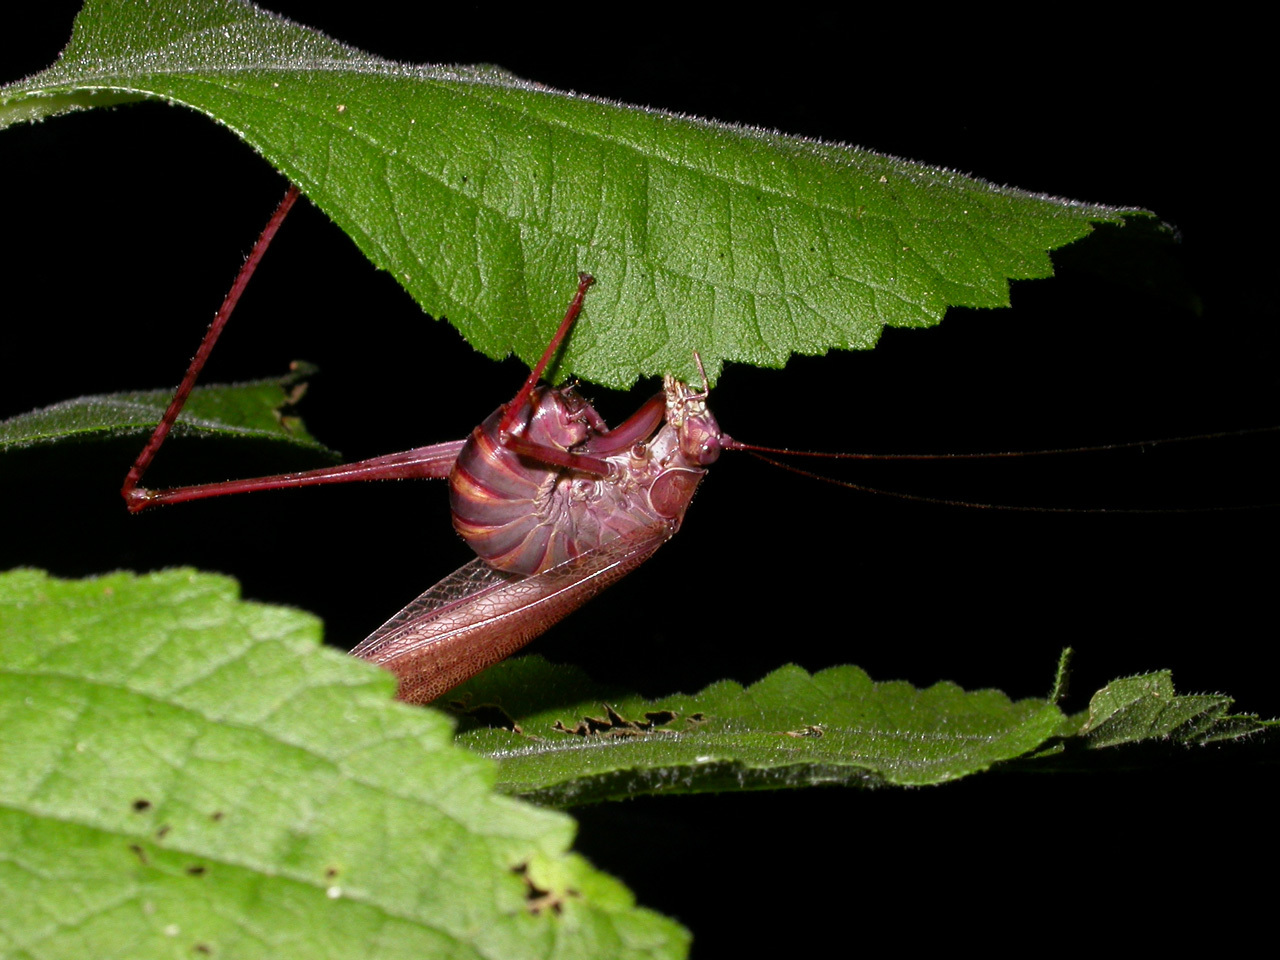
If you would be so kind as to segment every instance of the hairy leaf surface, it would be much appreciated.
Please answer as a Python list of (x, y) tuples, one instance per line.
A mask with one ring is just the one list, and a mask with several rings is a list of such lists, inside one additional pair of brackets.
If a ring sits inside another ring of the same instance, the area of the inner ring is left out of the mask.
[(495, 358), (514, 351), (530, 362), (540, 353), (582, 270), (599, 279), (560, 369), (609, 386), (627, 386), (640, 376), (674, 372), (694, 379), (693, 352), (698, 350), (713, 380), (725, 361), (781, 367), (790, 355), (873, 347), (884, 326), (935, 325), (949, 306), (1006, 307), (1009, 280), (1050, 276), (1049, 250), (1082, 238), (1099, 222), (1118, 223), (1139, 212), (1050, 198), (856, 148), (675, 115), (552, 90), (492, 68), (405, 65), (383, 60), (242, 2), (87, 3), (60, 61), (43, 73), (0, 89), (0, 126), (154, 97), (203, 112), (244, 139), (330, 215), (376, 265), (391, 272), (430, 315), (447, 317), (477, 349)]

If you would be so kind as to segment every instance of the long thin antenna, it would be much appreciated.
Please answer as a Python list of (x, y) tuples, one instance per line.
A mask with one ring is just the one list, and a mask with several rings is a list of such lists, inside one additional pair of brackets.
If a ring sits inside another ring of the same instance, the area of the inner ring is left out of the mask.
[[(1280, 503), (1160, 508), (1127, 508), (1038, 506), (991, 503), (934, 497), (891, 490), (835, 479), (762, 455), (757, 448), (741, 445), (728, 448), (741, 450), (770, 465), (799, 475), (856, 491), (903, 500), (944, 506), (1007, 512), (1074, 514), (1187, 514), (1229, 512), (1276, 508)], [(916, 457), (905, 456), (888, 459), (941, 459), (948, 455)], [(1276, 428), (1260, 428), (1239, 433), (1266, 432)], [(1226, 433), (1212, 436), (1232, 436), (1236, 433)], [(1140, 446), (1140, 443), (1116, 446)], [(963, 458), (981, 455), (958, 455)], [(1080, 448), (1086, 450), (1106, 448)], [(859, 459), (870, 458), (854, 456)]]
[(928, 460), (959, 460), (1013, 458), (1115, 451), (1128, 449), (1149, 448), (1178, 443), (1243, 437), (1260, 434), (1280, 432), (1280, 426), (1266, 426), (1193, 435), (1075, 447), (984, 452), (934, 453), (879, 453), (806, 451), (749, 444), (726, 437), (722, 439), (722, 448), (757, 453), (799, 456), (813, 458), (890, 461), (895, 460), (923, 461)]

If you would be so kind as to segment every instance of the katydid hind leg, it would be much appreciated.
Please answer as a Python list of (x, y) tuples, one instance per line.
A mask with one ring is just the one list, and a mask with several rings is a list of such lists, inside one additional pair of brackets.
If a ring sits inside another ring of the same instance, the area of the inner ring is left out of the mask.
[(579, 283), (576, 293), (569, 306), (556, 331), (514, 398), (507, 406), (501, 425), (500, 431), (505, 434), (511, 431), (530, 404), (530, 398), (543, 373), (573, 327), (581, 310), (587, 290), (594, 282), (594, 277), (584, 272), (579, 274)]
[(291, 184), (244, 262), (192, 359), (184, 376), (162, 418), (128, 472), (122, 486), (121, 493), (131, 512), (137, 512), (156, 501), (155, 493), (140, 486), (141, 480), (175, 423), (215, 345), (258, 266), (299, 195), (298, 188)]
[(131, 513), (137, 513), (149, 507), (233, 494), (284, 488), (380, 479), (447, 478), (464, 441), (452, 441), (347, 464), (291, 473), (154, 490), (141, 486), (143, 476), (167, 437), (196, 384), (197, 379), (257, 267), (299, 195), (298, 187), (291, 185), (246, 259), (194, 356), (164, 415), (126, 476), (121, 492)]

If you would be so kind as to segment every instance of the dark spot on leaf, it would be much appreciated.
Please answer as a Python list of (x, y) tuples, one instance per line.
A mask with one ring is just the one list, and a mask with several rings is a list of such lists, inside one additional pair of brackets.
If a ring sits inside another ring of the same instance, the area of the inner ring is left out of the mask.
[(815, 725), (810, 725), (802, 729), (790, 731), (784, 731), (784, 735), (793, 738), (811, 738), (815, 739), (820, 738), (825, 735), (825, 730), (821, 726)]
[(510, 714), (500, 705), (491, 702), (472, 705), (469, 694), (459, 698), (443, 702), (437, 702), (436, 706), (442, 706), (459, 719), (458, 732), (462, 733), (475, 729), (502, 729), (523, 735), (523, 730)]
[(148, 800), (140, 798), (132, 802), (132, 809), (138, 813), (146, 812), (152, 808), (152, 803)]
[(616, 727), (629, 726), (633, 726), (633, 724), (625, 719), (609, 704), (605, 704), (608, 718), (612, 726)]
[(193, 952), (203, 955), (208, 955), (212, 954), (212, 949), (207, 945), (202, 943), (198, 943), (193, 946)]
[(219, 822), (223, 819), (224, 815), (222, 811), (215, 811), (210, 815), (210, 819), (215, 822)]
[(618, 727), (607, 732), (603, 735), (615, 738), (621, 738), (642, 737), (647, 731), (638, 728), (633, 726)]
[(172, 828), (170, 824), (162, 824), (157, 830), (155, 835), (158, 840), (163, 840), (170, 832)]
[(338, 868), (332, 866), (325, 869), (325, 876), (326, 880), (332, 880), (337, 877), (339, 872)]
[(191, 876), (203, 876), (206, 872), (206, 867), (202, 865), (192, 865), (186, 868), (186, 873)]
[[(526, 887), (526, 906), (531, 914), (537, 915), (548, 909), (558, 916), (563, 912), (563, 897), (537, 886), (528, 876), (528, 863), (521, 863), (513, 866), (512, 871), (523, 879)], [(570, 889), (565, 891), (564, 896), (578, 896), (577, 891)]]
[(669, 711), (653, 711), (645, 714), (645, 721), (633, 721), (624, 717), (607, 702), (604, 706), (606, 713), (605, 718), (586, 716), (572, 727), (568, 727), (561, 721), (556, 721), (553, 727), (556, 731), (581, 736), (636, 737), (652, 732), (665, 733), (673, 733), (673, 731), (656, 729), (676, 719), (676, 713)]
[(130, 844), (129, 848), (138, 858), (143, 865), (149, 865), (148, 859), (145, 852), (141, 846), (137, 844)]
[(507, 712), (496, 704), (481, 704), (467, 710), (465, 715), (479, 726), (510, 730), (517, 733), (521, 732), (519, 726)]
[(560, 898), (556, 897), (549, 893), (539, 896), (528, 896), (528, 909), (531, 914), (537, 915), (546, 910), (550, 910), (557, 916), (563, 913), (563, 904)]

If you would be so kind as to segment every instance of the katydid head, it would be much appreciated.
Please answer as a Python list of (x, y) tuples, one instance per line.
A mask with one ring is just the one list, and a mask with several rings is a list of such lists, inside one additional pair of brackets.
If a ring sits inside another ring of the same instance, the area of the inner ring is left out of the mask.
[(716, 419), (708, 409), (706, 401), (708, 394), (705, 383), (702, 391), (692, 391), (687, 384), (669, 375), (664, 378), (664, 391), (667, 409), (666, 420), (677, 431), (679, 451), (690, 464), (705, 467), (715, 462), (721, 454), (723, 434)]

